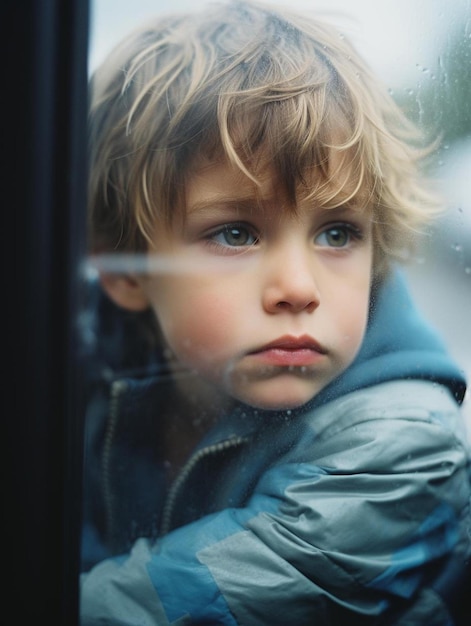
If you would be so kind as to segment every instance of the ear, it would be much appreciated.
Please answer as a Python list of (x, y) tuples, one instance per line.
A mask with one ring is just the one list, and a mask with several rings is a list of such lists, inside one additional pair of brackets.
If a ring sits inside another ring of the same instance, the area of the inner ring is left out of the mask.
[(100, 282), (102, 287), (111, 300), (120, 307), (132, 311), (137, 312), (146, 310), (150, 305), (148, 298), (139, 281), (132, 275), (100, 272), (99, 275)]

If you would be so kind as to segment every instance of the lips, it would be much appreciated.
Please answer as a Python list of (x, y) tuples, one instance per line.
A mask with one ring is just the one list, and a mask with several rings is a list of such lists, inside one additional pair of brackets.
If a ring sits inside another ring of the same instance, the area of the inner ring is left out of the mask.
[(287, 335), (268, 343), (253, 352), (260, 352), (271, 349), (290, 350), (300, 350), (304, 349), (311, 350), (324, 354), (326, 351), (319, 343), (308, 335), (304, 335), (299, 337), (289, 336)]
[(312, 365), (319, 361), (326, 351), (318, 342), (309, 336), (305, 335), (299, 337), (289, 336), (284, 336), (266, 344), (250, 353), (250, 356), (265, 364), (284, 366), (299, 367)]

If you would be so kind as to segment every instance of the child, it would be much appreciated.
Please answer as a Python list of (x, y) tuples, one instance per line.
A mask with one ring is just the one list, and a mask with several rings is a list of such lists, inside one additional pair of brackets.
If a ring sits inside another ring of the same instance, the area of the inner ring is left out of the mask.
[(88, 404), (81, 624), (225, 624), (229, 625), (452, 624), (449, 588), (453, 587), (470, 552), (468, 454), (460, 410), (466, 383), (434, 334), (415, 312), (396, 262), (436, 208), (417, 176), (414, 132), (350, 45), (328, 25), (250, 2), (228, 2), (191, 13), (159, 18), (125, 40), (100, 67), (91, 81), (90, 233), (103, 292), (96, 291), (95, 366), (88, 369), (95, 385)]

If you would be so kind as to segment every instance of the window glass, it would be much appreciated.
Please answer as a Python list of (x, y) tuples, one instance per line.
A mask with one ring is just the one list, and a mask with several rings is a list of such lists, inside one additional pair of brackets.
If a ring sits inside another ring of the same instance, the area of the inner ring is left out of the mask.
[[(289, 9), (321, 17), (336, 28), (336, 42), (320, 44), (315, 54), (326, 74), (332, 72), (341, 95), (324, 108), (315, 147), (301, 151), (310, 141), (308, 118), (314, 125), (322, 97), (295, 120), (278, 117), (295, 97), (284, 97), (303, 71), (275, 84), (263, 97), (274, 109), (252, 102), (270, 56), (235, 87), (217, 67), (204, 74), (209, 54), (202, 44), (180, 53), (170, 21), (160, 40), (128, 64), (126, 45), (116, 57), (115, 84), (100, 73), (101, 64), (126, 34), (160, 15), (207, 8), (206, 2), (187, 0), (91, 1), (89, 74), (95, 88), (91, 126), (89, 202), (96, 214), (85, 271), (91, 294), (79, 320), (86, 360), (86, 395), (82, 555), (85, 624), (99, 623), (100, 616), (130, 624), (151, 617), (157, 623), (260, 623), (258, 611), (271, 613), (269, 624), (285, 623), (289, 611), (299, 611), (299, 623), (306, 623), (309, 607), (316, 589), (331, 585), (331, 574), (357, 567), (379, 595), (415, 595), (419, 584), (411, 573), (426, 553), (435, 569), (453, 556), (460, 532), (457, 500), (469, 489), (465, 473), (471, 429), (471, 402), (463, 381), (471, 379), (471, 203), (468, 192), (471, 161), (470, 106), (471, 12), (468, 0), (355, 0), (307, 0), (291, 0)], [(389, 98), (424, 136), (423, 176), (430, 181), (418, 191), (409, 172)], [(327, 594), (337, 598), (326, 623), (348, 623), (359, 607), (341, 592), (347, 583), (341, 576)], [(384, 91), (385, 100), (368, 99), (369, 76), (342, 45), (350, 40)], [(453, 482), (430, 502), (413, 475), (438, 486), (447, 462), (453, 463)], [(409, 216), (427, 210), (428, 192), (435, 193), (442, 210), (424, 227)], [(374, 517), (364, 513), (378, 499), (392, 529), (379, 538)], [(387, 609), (413, 623), (421, 609), (398, 600)], [(236, 48), (240, 33), (211, 26), (214, 40)], [(220, 86), (227, 99), (213, 104), (211, 88), (199, 91), (199, 82)], [(304, 37), (302, 20), (286, 30), (287, 41)], [(211, 125), (208, 110), (228, 122), (219, 136)], [(464, 432), (450, 443), (459, 403)], [(405, 253), (408, 234), (422, 229), (417, 247)], [(193, 83), (179, 64), (184, 57), (197, 68)], [(114, 93), (121, 104), (110, 112), (99, 107)], [(121, 216), (132, 208), (138, 215), (134, 231)], [(393, 249), (400, 262), (388, 274), (385, 260)], [(336, 403), (342, 396), (353, 402), (346, 418)], [(254, 80), (254, 87), (237, 100), (231, 93)], [(377, 568), (381, 559), (401, 564), (398, 570)], [(468, 549), (460, 547), (457, 587)], [(454, 601), (440, 588), (446, 610), (455, 611)], [(317, 315), (324, 333), (302, 321)], [(272, 596), (261, 591), (260, 576), (266, 577)], [(444, 438), (432, 444), (431, 423)], [(155, 224), (148, 208), (164, 209)], [(259, 52), (255, 49), (243, 62), (249, 67)], [(102, 581), (110, 596), (93, 592)], [(116, 208), (115, 220), (105, 214), (104, 206)], [(92, 144), (107, 131), (110, 143)], [(149, 70), (156, 49), (163, 55)], [(105, 185), (92, 168), (108, 176)], [(294, 144), (300, 153), (283, 155)], [(285, 57), (279, 67), (295, 67)], [(339, 535), (329, 540), (331, 524)], [(368, 457), (370, 445), (381, 451)], [(385, 608), (373, 602), (371, 613)]]

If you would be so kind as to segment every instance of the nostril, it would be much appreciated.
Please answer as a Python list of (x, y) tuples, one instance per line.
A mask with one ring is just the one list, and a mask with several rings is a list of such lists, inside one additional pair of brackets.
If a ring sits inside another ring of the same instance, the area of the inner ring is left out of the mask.
[(314, 300), (304, 301), (299, 301), (297, 302), (293, 301), (281, 300), (275, 303), (275, 308), (279, 310), (285, 310), (297, 312), (300, 311), (306, 311), (311, 312), (318, 306)]
[(288, 313), (311, 312), (315, 310), (319, 304), (319, 294), (313, 281), (308, 282), (294, 282), (285, 277), (282, 281), (278, 275), (273, 281), (262, 290), (262, 297), (263, 307), (268, 311), (272, 313), (276, 312), (280, 313), (284, 312)]

